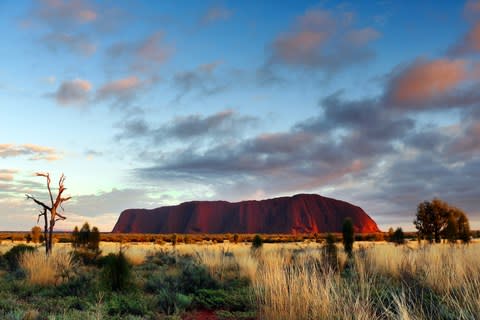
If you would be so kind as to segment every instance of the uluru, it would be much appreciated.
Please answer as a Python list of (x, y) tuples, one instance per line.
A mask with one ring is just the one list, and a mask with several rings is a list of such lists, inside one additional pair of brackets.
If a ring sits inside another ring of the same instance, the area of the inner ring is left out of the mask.
[(185, 202), (178, 205), (160, 207), (155, 209), (128, 209), (122, 212), (112, 231), (118, 233), (209, 233), (213, 234), (228, 233), (243, 233), (288, 234), (322, 232), (341, 232), (342, 224), (345, 218), (351, 218), (356, 233), (372, 233), (380, 231), (374, 220), (361, 208), (347, 202), (314, 194), (300, 194), (289, 197), (281, 197), (263, 200), (251, 200), (238, 202), (216, 201), (197, 201)]

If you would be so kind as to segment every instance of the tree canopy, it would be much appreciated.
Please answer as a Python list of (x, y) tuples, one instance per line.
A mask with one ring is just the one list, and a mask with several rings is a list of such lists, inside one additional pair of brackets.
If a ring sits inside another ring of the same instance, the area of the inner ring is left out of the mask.
[(434, 241), (437, 243), (441, 242), (442, 238), (447, 239), (451, 242), (455, 242), (459, 239), (466, 243), (470, 241), (470, 229), (467, 215), (460, 209), (449, 204), (439, 199), (436, 198), (431, 201), (425, 201), (419, 204), (417, 208), (416, 218), (413, 222), (419, 234), (420, 238), (425, 239), (432, 243)]

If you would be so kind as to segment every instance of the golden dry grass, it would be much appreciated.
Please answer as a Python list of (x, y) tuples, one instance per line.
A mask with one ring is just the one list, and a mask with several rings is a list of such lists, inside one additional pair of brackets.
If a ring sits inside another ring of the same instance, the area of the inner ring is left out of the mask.
[(66, 250), (55, 250), (47, 257), (44, 252), (39, 251), (31, 252), (27, 252), (22, 255), (19, 260), (20, 267), (26, 272), (28, 283), (36, 285), (52, 285), (57, 284), (66, 279), (69, 278), (73, 270), (72, 253)]
[[(314, 243), (294, 243), (290, 244), (265, 244), (259, 255), (252, 255), (249, 246), (244, 244), (188, 245), (178, 245), (174, 248), (166, 246), (167, 250), (174, 250), (179, 254), (192, 254), (217, 278), (227, 269), (236, 263), (241, 274), (251, 280), (255, 302), (258, 308), (259, 319), (437, 319), (443, 310), (436, 305), (441, 303), (454, 314), (454, 319), (474, 319), (480, 312), (480, 244), (462, 245), (453, 246), (447, 245), (419, 246), (415, 243), (411, 243), (407, 246), (396, 246), (386, 243), (357, 243), (352, 268), (348, 275), (330, 271), (325, 267), (321, 252), (321, 245)], [(339, 247), (339, 260), (341, 265), (345, 264), (347, 257)]]
[[(117, 252), (122, 247), (130, 261), (141, 265), (147, 256), (160, 251), (171, 251), (178, 255), (189, 255), (205, 266), (213, 277), (220, 280), (228, 270), (237, 269), (241, 276), (248, 278), (251, 282), (253, 298), (258, 311), (258, 318), (267, 320), (280, 319), (435, 319), (441, 316), (445, 319), (475, 319), (480, 313), (480, 243), (473, 243), (467, 246), (442, 244), (432, 245), (419, 245), (415, 242), (410, 242), (403, 247), (384, 242), (356, 243), (352, 271), (340, 273), (327, 270), (321, 250), (322, 245), (314, 242), (275, 244), (265, 244), (259, 254), (251, 254), (250, 244), (244, 243), (194, 244), (162, 245), (151, 243), (131, 244), (106, 243), (102, 242), (100, 247), (103, 253)], [(47, 260), (40, 249), (38, 253), (25, 256), (21, 266), (28, 272), (28, 282), (45, 285), (59, 282), (58, 272), (52, 265), (59, 265), (58, 261), (66, 261), (63, 265), (68, 265), (68, 255)], [(54, 254), (70, 250), (70, 244), (55, 244)], [(340, 265), (345, 265), (347, 258), (338, 244)]]

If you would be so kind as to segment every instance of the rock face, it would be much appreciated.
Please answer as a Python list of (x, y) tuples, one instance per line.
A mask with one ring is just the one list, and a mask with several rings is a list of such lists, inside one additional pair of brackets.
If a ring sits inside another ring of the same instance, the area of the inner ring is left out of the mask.
[(257, 201), (252, 200), (233, 203), (222, 201), (197, 201), (187, 202), (174, 206), (166, 206), (154, 209), (129, 209), (122, 212), (112, 232), (125, 233), (248, 233), (301, 233), (324, 232), (341, 232), (343, 222), (345, 218), (350, 217), (353, 221), (355, 232), (360, 233), (367, 233), (380, 232), (377, 224), (359, 207), (346, 202), (313, 194), (299, 194), (291, 197), (283, 197)]

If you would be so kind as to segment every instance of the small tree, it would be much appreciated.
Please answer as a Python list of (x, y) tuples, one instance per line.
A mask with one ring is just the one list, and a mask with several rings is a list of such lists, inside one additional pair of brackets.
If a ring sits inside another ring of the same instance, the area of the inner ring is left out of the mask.
[(392, 236), (392, 240), (391, 241), (395, 243), (397, 245), (401, 245), (405, 243), (405, 236), (403, 231), (401, 227), (398, 227), (394, 232)]
[(388, 230), (388, 241), (393, 241), (393, 237), (394, 231), (393, 227), (390, 227)]
[(73, 231), (72, 232), (72, 245), (74, 248), (78, 248), (80, 246), (79, 231), (78, 227), (76, 226), (75, 226)]
[(31, 230), (31, 232), (32, 242), (37, 243), (41, 242), (40, 241), (42, 229), (38, 226), (34, 226)]
[(51, 189), (51, 181), (48, 173), (36, 173), (37, 176), (41, 176), (46, 178), (47, 182), (47, 187), (49, 195), (50, 201), (50, 205), (48, 205), (44, 202), (40, 201), (31, 195), (26, 194), (27, 199), (31, 199), (33, 201), (42, 208), (38, 216), (37, 223), (42, 215), (44, 218), (44, 235), (46, 252), (47, 256), (52, 251), (53, 243), (53, 233), (56, 222), (60, 220), (64, 220), (67, 218), (58, 212), (63, 208), (62, 204), (67, 201), (71, 199), (71, 197), (62, 197), (63, 193), (66, 189), (64, 186), (64, 182), (66, 177), (62, 174), (59, 180), (58, 187), (58, 192), (55, 201)]
[(239, 236), (236, 232), (233, 236), (233, 242), (236, 244), (238, 244), (239, 240)]
[(262, 248), (263, 244), (263, 240), (261, 236), (257, 234), (256, 234), (253, 239), (252, 242), (252, 247), (251, 247), (253, 251), (257, 251)]
[(328, 233), (326, 237), (326, 243), (323, 249), (324, 251), (324, 260), (327, 266), (331, 269), (335, 271), (338, 270), (338, 256), (336, 242), (336, 238), (333, 234), (329, 233)]
[(101, 278), (104, 285), (107, 289), (114, 291), (121, 291), (126, 289), (129, 287), (131, 280), (131, 265), (122, 250), (117, 254), (111, 253), (103, 259), (103, 266), (101, 274)]
[(350, 256), (352, 256), (353, 251), (354, 235), (354, 228), (352, 220), (350, 218), (346, 218), (344, 221), (342, 229), (343, 239), (343, 243), (345, 252)]
[(87, 247), (89, 242), (90, 236), (90, 227), (88, 223), (89, 222), (85, 222), (79, 232), (79, 245), (83, 247)]
[[(455, 221), (458, 228), (457, 237), (458, 239), (462, 233), (466, 236), (469, 237), (469, 228), (468, 219), (465, 213), (461, 210), (439, 199), (433, 199), (431, 202), (425, 201), (419, 204), (417, 209), (416, 218), (414, 224), (418, 231), (419, 238), (426, 238), (431, 244), (434, 240), (437, 244), (441, 241), (441, 237), (454, 239), (455, 229)], [(468, 232), (465, 232), (466, 228)]]
[(100, 233), (98, 228), (97, 227), (93, 227), (89, 235), (88, 248), (89, 249), (95, 251), (99, 251)]

